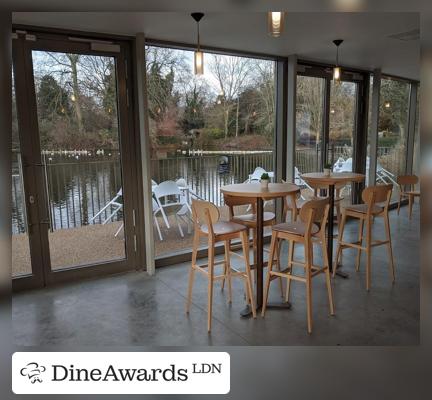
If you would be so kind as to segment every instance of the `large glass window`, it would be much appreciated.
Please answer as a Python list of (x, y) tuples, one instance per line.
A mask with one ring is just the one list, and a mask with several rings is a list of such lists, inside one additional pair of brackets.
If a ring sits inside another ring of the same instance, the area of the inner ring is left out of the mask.
[(410, 84), (402, 81), (386, 78), (381, 79), (380, 102), (378, 136), (378, 145), (377, 180), (386, 179), (385, 176), (394, 179), (399, 175), (405, 173), (406, 165), (406, 160), (408, 125), (409, 103)]
[(413, 149), (413, 165), (412, 170), (414, 175), (420, 176), (420, 165), (421, 161), (420, 156), (420, 123), (419, 118), (420, 116), (419, 111), (420, 113), (420, 108), (419, 97), (420, 89), (418, 86), (417, 94), (417, 98), (415, 126), (414, 148)]
[(13, 78), (12, 89), (12, 194), (11, 192), (12, 203), (12, 277), (32, 274), (32, 270), (30, 256), (30, 248), (28, 232), (28, 228), (23, 179), (23, 169), (21, 153), (21, 146), (19, 138), (16, 97), (14, 80)]
[(332, 79), (330, 90), (329, 143), (328, 162), (332, 165), (336, 164), (335, 170), (340, 169), (344, 171), (352, 171), (353, 161), (353, 142), (355, 134), (356, 111), (357, 97), (357, 84), (353, 82), (341, 81), (343, 82), (336, 82)]
[(321, 167), (321, 148), (323, 141), (324, 94), (326, 80), (322, 78), (298, 75), (297, 80), (296, 122), (296, 173), (305, 173), (318, 171)]
[[(213, 202), (221, 208), (222, 218), (228, 218), (228, 211), (223, 205), (220, 187), (226, 184), (244, 182), (251, 178), (255, 170), (259, 167), (273, 174), (274, 168), (273, 144), (274, 140), (275, 78), (273, 61), (205, 53), (204, 75), (196, 76), (193, 72), (193, 51), (147, 46), (146, 51), (147, 77), (152, 157), (152, 172), (155, 250), (157, 256), (163, 256), (190, 249), (192, 241), (192, 227), (190, 219), (190, 202), (192, 198), (200, 198)], [(178, 192), (171, 182), (175, 182), (180, 191), (180, 195), (161, 195), (165, 193)], [(181, 204), (169, 207), (172, 202)], [(166, 180), (171, 183), (162, 185)]]

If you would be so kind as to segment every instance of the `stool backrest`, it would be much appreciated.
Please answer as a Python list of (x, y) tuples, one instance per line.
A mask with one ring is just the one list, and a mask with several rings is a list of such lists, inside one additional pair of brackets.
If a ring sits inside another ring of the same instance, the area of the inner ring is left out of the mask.
[(251, 205), (253, 213), (255, 213), (256, 199), (248, 197), (231, 196), (229, 195), (224, 194), (224, 202), (227, 207), (228, 205), (230, 217), (231, 219), (234, 215), (234, 207), (237, 206), (247, 205)]
[(418, 176), (414, 175), (402, 175), (397, 177), (397, 182), (399, 185), (400, 189), (402, 192), (406, 190), (406, 187), (410, 188), (407, 190), (414, 190), (415, 185), (417, 184), (419, 180)]
[(362, 199), (364, 203), (368, 205), (368, 212), (371, 212), (374, 205), (378, 203), (383, 203), (383, 206), (387, 209), (390, 202), (393, 184), (382, 185), (370, 186), (364, 189), (362, 193)]
[[(326, 190), (326, 193), (328, 193), (329, 185), (323, 184), (319, 184), (311, 182), (308, 184), (313, 188), (314, 192), (314, 196), (317, 197), (320, 195), (319, 191), (322, 190)], [(346, 185), (346, 183), (338, 183), (336, 184), (335, 185), (335, 195), (337, 198), (340, 197), (340, 194), (342, 190)]]
[(220, 213), (218, 207), (212, 203), (207, 201), (201, 200), (197, 200), (193, 199), (191, 204), (192, 212), (192, 218), (195, 224), (199, 225), (209, 225), (209, 231), (212, 230), (212, 224), (218, 222), (220, 217)]
[(328, 216), (329, 208), (329, 198), (323, 198), (321, 199), (313, 199), (308, 201), (304, 204), (300, 210), (300, 217), (301, 221), (307, 225), (306, 232), (307, 235), (310, 235), (312, 224), (317, 223), (320, 225), (322, 231), (324, 231)]
[[(300, 190), (294, 194), (292, 194), (288, 195), (283, 198), (284, 206), (284, 208), (293, 208), (297, 206), (297, 204), (296, 200), (302, 199), (301, 198), (301, 192)], [(286, 183), (286, 182), (283, 178), (281, 181), (282, 183)]]

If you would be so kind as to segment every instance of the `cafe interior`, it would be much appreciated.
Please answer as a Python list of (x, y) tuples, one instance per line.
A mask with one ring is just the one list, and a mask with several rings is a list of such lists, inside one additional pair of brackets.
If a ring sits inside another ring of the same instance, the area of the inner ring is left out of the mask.
[(216, 13), (191, 12), (14, 12), (12, 20), (12, 245), (13, 327), (15, 343), (20, 346), (51, 345), (258, 346), (332, 345), (407, 346), (419, 344), (420, 319), (420, 261), (419, 18), (417, 13), (305, 13), (287, 11)]

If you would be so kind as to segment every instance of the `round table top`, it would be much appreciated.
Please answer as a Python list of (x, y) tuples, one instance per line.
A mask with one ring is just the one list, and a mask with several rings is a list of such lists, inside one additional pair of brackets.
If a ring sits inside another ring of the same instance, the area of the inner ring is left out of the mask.
[(256, 183), (250, 183), (234, 184), (228, 185), (221, 187), (221, 192), (228, 195), (242, 197), (250, 197), (257, 198), (259, 197), (268, 199), (271, 198), (283, 197), (290, 194), (299, 192), (300, 190), (299, 186), (291, 183), (269, 183), (267, 188), (263, 188), (260, 182)]
[(365, 179), (365, 175), (363, 174), (348, 172), (332, 172), (329, 176), (325, 176), (323, 172), (314, 172), (310, 173), (301, 174), (301, 178), (308, 182), (320, 184), (334, 185), (334, 184), (346, 182), (360, 182)]

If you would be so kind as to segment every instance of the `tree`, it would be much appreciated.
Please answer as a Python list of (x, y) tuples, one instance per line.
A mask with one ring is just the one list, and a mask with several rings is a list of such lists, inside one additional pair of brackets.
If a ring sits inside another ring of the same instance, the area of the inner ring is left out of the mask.
[(167, 110), (170, 104), (176, 101), (173, 91), (174, 79), (174, 69), (171, 67), (170, 71), (164, 76), (162, 72), (162, 66), (156, 62), (154, 62), (151, 67), (147, 75), (147, 88), (148, 92), (149, 114), (152, 119), (156, 121), (163, 119), (163, 116)]
[(408, 114), (409, 90), (409, 86), (407, 83), (391, 79), (382, 79), (381, 82), (380, 120), (379, 125), (379, 130), (393, 133), (393, 135), (399, 134), (401, 143), (405, 140)]
[(192, 129), (199, 129), (203, 128), (205, 124), (204, 119), (204, 113), (205, 101), (198, 88), (195, 84), (191, 92), (185, 94), (185, 107), (182, 118), (181, 122), (181, 126), (185, 134), (189, 133)]
[(254, 87), (256, 88), (258, 96), (258, 103), (256, 106), (254, 120), (254, 124), (262, 130), (261, 134), (263, 133), (272, 138), (274, 134), (275, 120), (274, 122), (275, 108), (275, 86), (274, 63), (262, 60), (253, 60), (253, 67), (254, 75), (253, 73)]
[(297, 76), (297, 97), (296, 114), (297, 126), (299, 130), (296, 134), (302, 134), (302, 129), (306, 129), (306, 132), (316, 136), (317, 141), (319, 141), (322, 128), (323, 110), (323, 79), (304, 76)]
[(341, 82), (337, 83), (333, 82), (331, 86), (330, 117), (330, 140), (335, 141), (340, 140), (344, 145), (348, 142), (352, 145), (352, 141), (354, 134), (355, 113), (356, 97), (356, 84), (351, 82)]
[(83, 133), (84, 132), (82, 112), (81, 105), (81, 96), (80, 89), (78, 81), (78, 63), (80, 58), (80, 54), (69, 53), (65, 55), (69, 61), (70, 65), (70, 72), (72, 80), (72, 87), (73, 95), (72, 99), (76, 115), (77, 124), (79, 133)]
[(250, 59), (240, 57), (216, 55), (212, 55), (209, 68), (218, 83), (220, 91), (220, 105), (223, 111), (224, 127), (224, 131), (225, 137), (228, 137), (229, 131), (229, 119), (231, 110), (236, 107), (237, 109), (235, 123), (236, 121), (235, 136), (238, 136), (239, 130), (238, 119), (239, 115), (238, 110), (239, 106), (238, 97), (243, 89), (248, 85), (252, 63)]
[(57, 116), (71, 116), (71, 110), (68, 93), (57, 82), (51, 75), (43, 75), (40, 81), (37, 95), (38, 99), (38, 114), (40, 119), (46, 119), (51, 120)]

